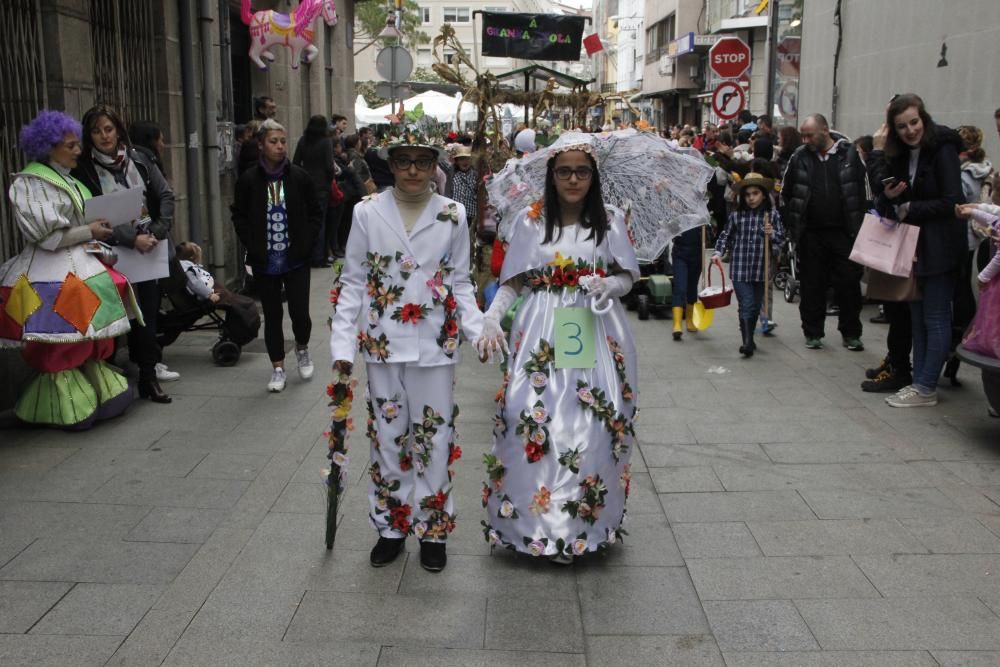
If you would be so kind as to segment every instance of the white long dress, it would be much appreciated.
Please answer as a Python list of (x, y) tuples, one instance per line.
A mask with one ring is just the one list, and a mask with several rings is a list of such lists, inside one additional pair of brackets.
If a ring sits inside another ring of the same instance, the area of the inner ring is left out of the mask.
[(633, 421), (637, 411), (637, 369), (634, 343), (623, 308), (616, 298), (610, 312), (595, 317), (596, 366), (591, 369), (555, 368), (554, 325), (557, 307), (589, 307), (591, 301), (576, 284), (581, 274), (607, 269), (627, 271), (636, 280), (640, 272), (621, 211), (609, 207), (609, 231), (597, 248), (588, 229), (575, 225), (563, 228), (559, 239), (543, 245), (545, 223), (540, 212), (521, 211), (508, 229), (509, 244), (501, 274), (501, 283), (520, 276), (525, 298), (513, 322), (510, 341), (511, 355), (498, 399), (493, 448), (485, 458), (488, 477), (484, 484), (483, 503), (488, 512), (484, 527), (487, 541), (536, 556), (577, 555), (605, 548), (620, 537), (630, 479), (630, 462), (634, 438)]

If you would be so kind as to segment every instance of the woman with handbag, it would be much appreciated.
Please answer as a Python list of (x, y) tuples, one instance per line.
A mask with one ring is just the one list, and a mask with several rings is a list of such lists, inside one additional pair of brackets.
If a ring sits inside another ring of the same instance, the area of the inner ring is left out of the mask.
[(885, 178), (879, 179), (883, 189), (876, 199), (876, 207), (882, 215), (920, 228), (914, 270), (921, 296), (910, 304), (913, 347), (913, 383), (885, 399), (888, 405), (899, 408), (936, 406), (938, 380), (951, 348), (952, 305), (959, 268), (967, 253), (967, 226), (956, 218), (955, 206), (963, 201), (959, 154), (963, 149), (962, 139), (954, 130), (934, 123), (919, 95), (907, 94), (894, 97), (886, 111), (887, 136), (883, 155), (873, 150), (872, 160), (885, 159)]
[(87, 187), (71, 175), (81, 153), (81, 124), (65, 113), (44, 110), (20, 131), (20, 147), (30, 161), (14, 178), (9, 193), (14, 221), (27, 242), (22, 252), (0, 266), (0, 347), (20, 347), (26, 364), (38, 372), (21, 393), (14, 410), (18, 418), (29, 423), (64, 428), (80, 429), (89, 427), (94, 421), (122, 414), (134, 398), (126, 378), (105, 362), (114, 352), (114, 337), (129, 331), (128, 310), (138, 310), (126, 277), (110, 268), (116, 258), (102, 242), (111, 240), (113, 231), (107, 220), (85, 221), (86, 200), (92, 197)]

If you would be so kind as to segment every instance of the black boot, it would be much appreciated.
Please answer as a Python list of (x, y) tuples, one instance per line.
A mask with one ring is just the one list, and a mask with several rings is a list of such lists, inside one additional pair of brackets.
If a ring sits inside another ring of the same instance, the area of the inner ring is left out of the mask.
[(147, 398), (156, 403), (168, 404), (172, 402), (172, 398), (162, 390), (158, 382), (155, 378), (140, 378), (137, 385), (140, 398)]
[(420, 561), (423, 568), (431, 572), (440, 572), (445, 568), (447, 559), (446, 554), (446, 547), (445, 543), (437, 543), (420, 541)]
[(405, 543), (405, 538), (392, 538), (380, 537), (370, 554), (370, 562), (373, 567), (383, 567), (391, 563), (403, 552)]
[(746, 357), (752, 357), (756, 348), (753, 338), (754, 334), (754, 328), (756, 323), (755, 319), (740, 320), (740, 326), (743, 340), (743, 344), (740, 348), (740, 352)]

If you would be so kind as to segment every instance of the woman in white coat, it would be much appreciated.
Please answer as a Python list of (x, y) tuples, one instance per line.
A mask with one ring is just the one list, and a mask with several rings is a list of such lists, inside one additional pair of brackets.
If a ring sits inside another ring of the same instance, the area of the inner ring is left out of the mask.
[(457, 454), (454, 441), (454, 369), (459, 360), (460, 332), (473, 341), (481, 334), (482, 320), (469, 274), (469, 237), (464, 206), (431, 191), (431, 183), (440, 150), (426, 143), (413, 139), (381, 149), (380, 156), (388, 160), (395, 179), (395, 188), (365, 199), (355, 207), (344, 267), (331, 298), (335, 311), (332, 323), (331, 349), (335, 372), (349, 374), (358, 348), (367, 364), (371, 449), (370, 518), (380, 537), (371, 554), (371, 564), (377, 568), (391, 563), (402, 552), (407, 534), (414, 533), (421, 542), (421, 566), (439, 572), (446, 564), (445, 542), (454, 525), (449, 465)]

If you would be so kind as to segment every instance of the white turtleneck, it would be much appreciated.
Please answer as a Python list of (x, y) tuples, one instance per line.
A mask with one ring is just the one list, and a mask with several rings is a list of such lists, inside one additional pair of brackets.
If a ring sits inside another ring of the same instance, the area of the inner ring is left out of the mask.
[(433, 192), (428, 184), (427, 190), (421, 193), (415, 194), (406, 193), (395, 187), (392, 190), (395, 201), (405, 228), (408, 234), (412, 231), (431, 198)]

